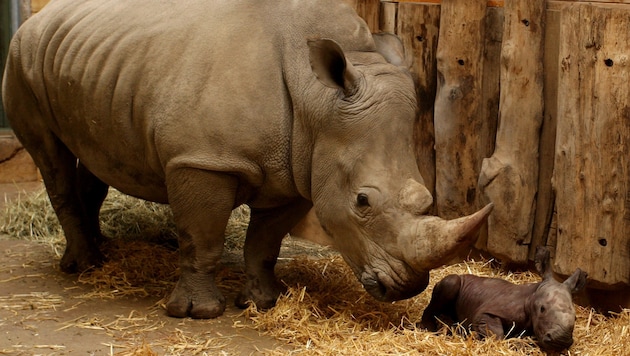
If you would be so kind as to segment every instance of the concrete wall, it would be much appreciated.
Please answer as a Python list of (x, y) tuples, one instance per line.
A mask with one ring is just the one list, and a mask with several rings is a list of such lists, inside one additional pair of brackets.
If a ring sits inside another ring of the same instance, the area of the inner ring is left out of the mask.
[(30, 156), (10, 131), (0, 132), (0, 184), (5, 183), (13, 183), (35, 181), (39, 179), (38, 171)]

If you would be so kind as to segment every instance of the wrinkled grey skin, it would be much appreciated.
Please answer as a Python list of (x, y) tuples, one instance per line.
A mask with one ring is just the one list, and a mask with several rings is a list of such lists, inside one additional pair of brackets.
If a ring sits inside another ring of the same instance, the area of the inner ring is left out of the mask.
[(535, 259), (536, 267), (543, 277), (542, 282), (520, 285), (516, 285), (502, 279), (481, 277), (470, 275), (449, 275), (436, 284), (429, 304), (424, 312), (419, 326), (434, 331), (438, 328), (436, 317), (458, 322), (462, 322), (469, 328), (483, 336), (494, 335), (500, 339), (509, 336), (534, 335), (543, 349), (560, 350), (569, 348), (573, 342), (572, 336), (575, 322), (575, 312), (571, 295), (583, 288), (586, 282), (586, 273), (578, 269), (562, 284), (554, 279), (549, 260), (549, 250), (538, 246)]
[(433, 201), (415, 164), (412, 134), (417, 104), (412, 80), (407, 70), (390, 63), (404, 63), (395, 53), (404, 53), (401, 48), (387, 50), (392, 36), (371, 36), (366, 25), (349, 6), (338, 0), (232, 0), (228, 1), (106, 0), (54, 0), (22, 26), (12, 41), (3, 83), (3, 102), (12, 127), (39, 167), (52, 203), (68, 241), (60, 267), (67, 272), (81, 271), (100, 262), (98, 212), (110, 186), (130, 195), (171, 205), (179, 234), (181, 276), (166, 305), (168, 314), (179, 317), (212, 318), (222, 314), (226, 301), (214, 283), (214, 273), (223, 249), (225, 227), (232, 209), (244, 203), (251, 207), (251, 218), (244, 248), (247, 282), (236, 303), (244, 307), (250, 300), (262, 308), (271, 307), (282, 290), (273, 273), (282, 238), (313, 207), (321, 224), (369, 293), (382, 301), (411, 297), (425, 289), (429, 272), (475, 241), (477, 231), (492, 209), (491, 205), (468, 217), (447, 221), (425, 214)]

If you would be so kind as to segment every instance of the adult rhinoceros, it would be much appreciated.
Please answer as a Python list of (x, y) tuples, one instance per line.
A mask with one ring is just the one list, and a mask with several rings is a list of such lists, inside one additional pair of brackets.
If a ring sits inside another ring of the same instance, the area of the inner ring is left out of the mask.
[(210, 318), (223, 314), (226, 302), (212, 279), (222, 251), (226, 224), (232, 209), (244, 203), (251, 207), (251, 218), (244, 248), (247, 282), (236, 304), (252, 301), (263, 307), (272, 306), (281, 291), (273, 272), (283, 236), (312, 208), (358, 278), (372, 296), (384, 301), (410, 297), (426, 288), (429, 270), (447, 261), (457, 250), (470, 244), (492, 207), (450, 222), (424, 215), (433, 201), (416, 166), (411, 133), (417, 107), (413, 82), (407, 71), (388, 62), (401, 63), (400, 57), (387, 60), (376, 50), (393, 55), (399, 52), (370, 34), (367, 27), (351, 8), (338, 0), (186, 0), (54, 0), (20, 28), (12, 41), (3, 83), (3, 100), (11, 126), (40, 169), (53, 206), (66, 235), (67, 245), (60, 267), (67, 272), (79, 271), (100, 262), (98, 212), (109, 186), (147, 200), (170, 204), (179, 232), (181, 276), (166, 306), (170, 316)]

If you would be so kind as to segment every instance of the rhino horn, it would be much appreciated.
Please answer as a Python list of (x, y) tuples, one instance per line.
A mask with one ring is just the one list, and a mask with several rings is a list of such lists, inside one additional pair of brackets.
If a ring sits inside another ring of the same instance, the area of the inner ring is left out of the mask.
[(470, 215), (451, 220), (446, 220), (433, 216), (420, 216), (409, 232), (407, 244), (403, 243), (405, 258), (409, 264), (418, 270), (429, 270), (440, 266), (448, 262), (456, 256), (458, 252), (472, 245), (476, 240), (479, 229), (486, 221), (493, 208), (494, 204), (490, 203), (480, 210)]

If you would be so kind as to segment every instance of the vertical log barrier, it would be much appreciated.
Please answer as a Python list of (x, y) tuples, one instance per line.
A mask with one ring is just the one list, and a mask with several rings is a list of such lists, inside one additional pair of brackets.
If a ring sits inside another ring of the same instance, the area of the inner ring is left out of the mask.
[(438, 42), (440, 15), (440, 6), (436, 4), (424, 4), (401, 2), (398, 6), (398, 17), (396, 33), (401, 39), (406, 50), (411, 52), (412, 61), (411, 66), (411, 71), (416, 82), (419, 107), (419, 113), (414, 129), (414, 139), (416, 143), (416, 151), (417, 163), (427, 188), (435, 197), (435, 152), (434, 147), (435, 141), (434, 132), (433, 113), (437, 84), (437, 71), (435, 58)]
[(560, 10), (547, 8), (545, 16), (544, 55), (544, 116), (540, 134), (539, 151), (538, 189), (536, 199), (536, 206), (529, 255), (529, 260), (534, 261), (536, 246), (548, 245), (555, 246), (555, 239), (552, 241), (548, 240), (549, 232), (552, 228), (555, 232), (555, 224), (551, 227), (555, 199), (551, 184), (554, 164), (557, 119), (558, 77), (558, 66), (560, 35)]
[(477, 205), (477, 181), (482, 159), (487, 156), (479, 147), (479, 138), (484, 126), (480, 96), (482, 91), (483, 55), (484, 32), (485, 28), (486, 0), (471, 0), (467, 1), (443, 0), (441, 6), (439, 41), (436, 54), (438, 78), (434, 112), (436, 163), (436, 202), (438, 214), (445, 218), (453, 218), (474, 212)]
[(358, 14), (366, 23), (370, 29), (371, 33), (376, 33), (380, 30), (379, 26), (380, 14), (380, 0), (345, 0), (348, 4), (354, 8)]
[(488, 233), (487, 250), (495, 256), (519, 263), (527, 263), (536, 203), (536, 195), (538, 183), (538, 159), (539, 137), (543, 116), (543, 49), (545, 0), (514, 0), (505, 2), (504, 11), (504, 30), (501, 54), (501, 86), (498, 127), (495, 151), (491, 157), (483, 160), (479, 183), (485, 199), (494, 203), (495, 208), (488, 221)]
[[(493, 2), (489, 1), (486, 13), (486, 27), (483, 58), (484, 64), (483, 63), (482, 95), (479, 99), (481, 107), (483, 120), (485, 127), (479, 138), (479, 147), (484, 154), (483, 157), (487, 157), (494, 151), (499, 112), (500, 84), (501, 71), (500, 66), (504, 19), (503, 3)], [(487, 229), (482, 229), (474, 248), (481, 250), (487, 250)], [(481, 191), (476, 195), (478, 200), (482, 200)]]
[[(556, 193), (557, 225), (557, 244), (553, 270), (559, 274), (568, 275), (578, 266), (589, 273), (589, 286), (603, 289), (628, 288), (630, 281), (630, 87), (630, 10), (586, 4), (574, 4), (562, 10), (560, 60), (557, 137), (554, 174), (552, 183)], [(630, 294), (618, 293), (624, 295), (628, 304)]]
[(379, 25), (380, 31), (391, 33), (395, 34), (397, 29), (398, 15), (398, 3), (394, 1), (386, 1), (382, 0), (384, 1), (380, 1), (381, 6), (380, 11), (380, 16)]

